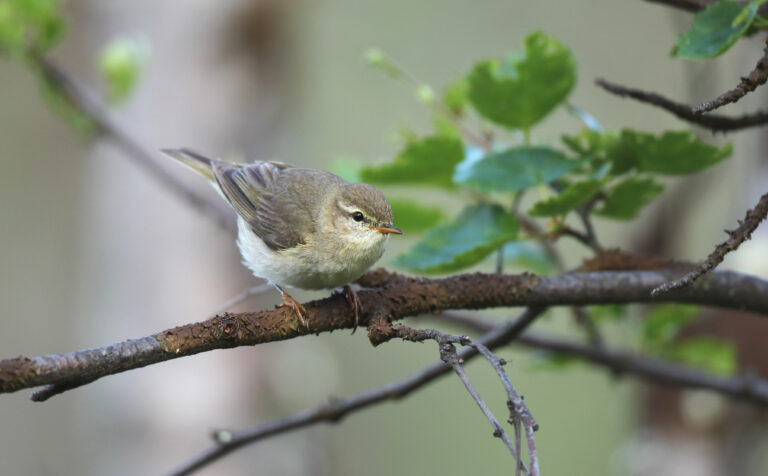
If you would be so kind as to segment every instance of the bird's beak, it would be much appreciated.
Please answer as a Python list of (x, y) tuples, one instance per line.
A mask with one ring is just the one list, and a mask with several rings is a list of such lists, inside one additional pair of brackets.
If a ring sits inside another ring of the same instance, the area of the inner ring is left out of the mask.
[(373, 229), (378, 231), (383, 234), (403, 234), (403, 231), (389, 224), (384, 224), (386, 225), (376, 226), (371, 226), (370, 229)]

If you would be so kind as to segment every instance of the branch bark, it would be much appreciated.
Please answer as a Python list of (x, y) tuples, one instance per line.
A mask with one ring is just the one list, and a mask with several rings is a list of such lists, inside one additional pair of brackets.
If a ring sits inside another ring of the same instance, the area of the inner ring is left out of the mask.
[(691, 13), (695, 13), (706, 8), (711, 1), (708, 2), (704, 0), (644, 0), (650, 3), (656, 3), (679, 9), (690, 12)]
[[(644, 355), (608, 348), (582, 344), (571, 339), (566, 339), (539, 332), (527, 331), (516, 337), (512, 343), (536, 349), (548, 351), (576, 358), (603, 367), (616, 376), (626, 375), (640, 378), (650, 382), (673, 387), (707, 390), (733, 398), (762, 406), (768, 407), (768, 380), (749, 374), (738, 376), (721, 376), (679, 364)], [(484, 334), (496, 328), (495, 324), (454, 312), (446, 312), (437, 317), (441, 321), (454, 323), (466, 329), (470, 329)]]
[[(347, 415), (388, 400), (399, 400), (438, 378), (449, 373), (453, 369), (444, 362), (438, 361), (405, 379), (378, 387), (345, 399), (333, 400), (326, 404), (300, 412), (288, 417), (237, 432), (217, 432), (214, 436), (215, 444), (172, 472), (172, 476), (182, 476), (190, 474), (197, 470), (242, 447), (279, 434), (323, 422), (337, 423)], [(518, 317), (506, 324), (490, 330), (474, 341), (493, 349), (512, 341), (546, 309), (542, 308), (529, 308)], [(475, 347), (467, 347), (458, 352), (458, 357), (466, 362), (480, 354)]]
[[(673, 269), (648, 271), (609, 271), (542, 277), (531, 275), (462, 274), (442, 279), (411, 278), (381, 270), (368, 273), (359, 282), (364, 286), (378, 285), (383, 287), (358, 291), (362, 307), (359, 320), (366, 325), (374, 315), (389, 321), (449, 309), (480, 309), (489, 307), (571, 305), (646, 302), (686, 302), (748, 311), (768, 316), (768, 282), (754, 277), (730, 272), (716, 272), (703, 277), (691, 286), (658, 296), (651, 296), (651, 290), (669, 280), (678, 272)], [(342, 295), (335, 294), (327, 298), (306, 303), (309, 328), (300, 325), (291, 312), (283, 308), (265, 311), (222, 315), (202, 322), (180, 326), (153, 335), (100, 348), (31, 358), (22, 356), (0, 361), (0, 394), (51, 384), (43, 390), (48, 397), (64, 391), (106, 376), (168, 360), (216, 349), (259, 344), (355, 326), (355, 315)], [(370, 342), (377, 344), (380, 336), (369, 331)]]
[(733, 230), (725, 230), (729, 237), (727, 240), (717, 245), (704, 262), (687, 273), (682, 277), (671, 282), (663, 284), (652, 291), (653, 296), (660, 294), (689, 285), (722, 262), (726, 254), (737, 249), (742, 243), (750, 238), (752, 233), (768, 215), (768, 192), (761, 197), (756, 206), (747, 211), (744, 220), (738, 220), (739, 226)]
[(715, 114), (699, 114), (694, 112), (692, 106), (674, 101), (658, 94), (623, 86), (598, 78), (595, 83), (607, 91), (620, 97), (628, 97), (644, 103), (659, 107), (685, 121), (705, 128), (715, 132), (720, 131), (725, 132), (738, 130), (768, 124), (768, 112), (761, 111), (736, 117), (731, 117)]
[(768, 39), (766, 37), (763, 57), (757, 63), (753, 70), (746, 76), (741, 77), (739, 84), (734, 88), (722, 94), (713, 100), (703, 102), (693, 108), (692, 112), (699, 114), (708, 112), (731, 103), (735, 103), (748, 94), (763, 84), (768, 80)]
[(111, 140), (122, 149), (141, 167), (167, 188), (173, 191), (192, 205), (224, 227), (234, 231), (236, 227), (235, 215), (227, 205), (214, 194), (204, 194), (189, 186), (158, 163), (158, 153), (148, 149), (121, 127), (98, 99), (75, 80), (55, 62), (42, 56), (36, 56), (33, 63), (40, 71), (44, 80), (53, 88), (60, 92), (63, 98), (73, 107), (82, 113), (92, 121), (96, 128), (97, 133)]

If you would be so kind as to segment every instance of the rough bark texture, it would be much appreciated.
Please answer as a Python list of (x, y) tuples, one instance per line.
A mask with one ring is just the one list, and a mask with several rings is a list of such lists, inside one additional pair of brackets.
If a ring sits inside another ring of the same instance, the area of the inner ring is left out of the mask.
[[(640, 302), (685, 302), (743, 310), (768, 316), (768, 282), (736, 273), (718, 272), (707, 275), (691, 286), (658, 296), (651, 296), (650, 291), (680, 272), (674, 269), (647, 271), (610, 271), (568, 274), (549, 277), (539, 277), (532, 275), (463, 274), (441, 279), (411, 278), (381, 270), (369, 273), (359, 281), (364, 286), (382, 286), (357, 292), (362, 306), (360, 317), (362, 325), (451, 309), (474, 309), (515, 306), (577, 305)], [(309, 324), (306, 328), (285, 308), (264, 311), (221, 315), (205, 321), (177, 327), (150, 336), (96, 349), (30, 358), (22, 356), (0, 361), (0, 392), (12, 392), (20, 389), (55, 384), (61, 391), (90, 382), (101, 377), (180, 357), (215, 349), (257, 344), (356, 326), (354, 313), (342, 295), (335, 295), (305, 304)], [(374, 344), (379, 340), (373, 325), (369, 337)], [(46, 390), (48, 396), (58, 393)]]

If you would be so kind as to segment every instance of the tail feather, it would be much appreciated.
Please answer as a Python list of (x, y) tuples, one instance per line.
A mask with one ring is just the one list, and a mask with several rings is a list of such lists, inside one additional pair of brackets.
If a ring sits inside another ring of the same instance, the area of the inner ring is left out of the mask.
[(162, 149), (161, 152), (177, 160), (211, 181), (215, 180), (212, 168), (212, 162), (216, 160), (209, 158), (189, 148), (179, 148), (177, 149)]

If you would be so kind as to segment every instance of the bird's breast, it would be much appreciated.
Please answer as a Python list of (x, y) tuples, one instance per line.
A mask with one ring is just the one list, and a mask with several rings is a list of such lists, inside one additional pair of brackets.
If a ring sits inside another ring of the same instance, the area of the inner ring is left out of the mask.
[(377, 233), (373, 234), (365, 239), (355, 240), (339, 240), (339, 236), (314, 236), (296, 247), (277, 251), (270, 249), (252, 230), (244, 221), (239, 220), (238, 244), (245, 264), (256, 276), (266, 279), (276, 284), (304, 289), (327, 289), (341, 286), (355, 280), (371, 267), (382, 256), (387, 236)]

